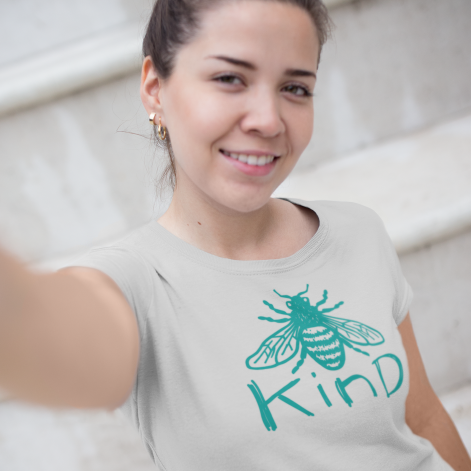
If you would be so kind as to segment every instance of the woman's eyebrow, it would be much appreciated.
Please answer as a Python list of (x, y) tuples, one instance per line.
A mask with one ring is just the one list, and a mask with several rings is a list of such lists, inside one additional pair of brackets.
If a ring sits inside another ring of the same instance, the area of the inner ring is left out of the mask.
[[(207, 56), (206, 58), (221, 60), (232, 64), (246, 68), (250, 70), (256, 70), (256, 66), (253, 64), (247, 61), (227, 56), (216, 55), (218, 56)], [(288, 69), (285, 71), (285, 75), (293, 77), (297, 76), (312, 77), (316, 78), (316, 73), (308, 70), (300, 69)]]
[(256, 70), (256, 69), (255, 65), (249, 62), (242, 60), (226, 56), (221, 56), (217, 55), (219, 56), (209, 56), (205, 58), (209, 58), (221, 60), (229, 63), (247, 68), (251, 70)]
[(285, 72), (286, 75), (294, 77), (297, 76), (312, 77), (317, 78), (316, 73), (308, 70), (300, 69), (287, 69)]

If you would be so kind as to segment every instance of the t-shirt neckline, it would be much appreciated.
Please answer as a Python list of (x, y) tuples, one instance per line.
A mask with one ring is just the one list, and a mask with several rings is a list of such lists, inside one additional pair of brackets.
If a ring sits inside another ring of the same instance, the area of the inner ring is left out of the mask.
[(319, 226), (317, 231), (307, 243), (299, 250), (293, 254), (287, 257), (277, 259), (259, 260), (235, 260), (221, 257), (211, 254), (200, 249), (179, 238), (166, 229), (156, 220), (152, 221), (150, 228), (158, 234), (158, 240), (164, 243), (182, 255), (198, 263), (221, 272), (235, 274), (248, 275), (284, 272), (292, 270), (305, 263), (320, 251), (329, 231), (329, 224), (325, 213), (318, 202), (309, 202), (302, 200), (291, 198), (279, 198), (298, 205), (303, 206), (312, 210), (316, 213), (319, 219)]

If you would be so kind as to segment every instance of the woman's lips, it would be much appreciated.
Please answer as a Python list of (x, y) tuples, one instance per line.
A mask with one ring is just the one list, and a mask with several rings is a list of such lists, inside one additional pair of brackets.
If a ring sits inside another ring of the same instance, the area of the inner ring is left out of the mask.
[(237, 168), (247, 175), (262, 176), (269, 174), (276, 164), (276, 159), (279, 157), (272, 154), (264, 153), (257, 151), (252, 151), (249, 153), (239, 153), (226, 151), (221, 148), (220, 153), (227, 159)]

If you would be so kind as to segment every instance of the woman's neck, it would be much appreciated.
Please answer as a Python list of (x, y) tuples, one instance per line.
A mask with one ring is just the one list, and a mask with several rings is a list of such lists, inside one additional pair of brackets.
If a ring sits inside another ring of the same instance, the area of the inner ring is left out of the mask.
[(271, 199), (263, 207), (251, 212), (239, 212), (220, 206), (202, 195), (190, 195), (176, 189), (169, 207), (165, 214), (158, 221), (165, 229), (186, 242), (204, 251), (223, 258), (238, 260), (263, 260), (285, 258), (300, 250), (315, 234), (319, 225), (317, 215), (309, 209), (276, 199)]

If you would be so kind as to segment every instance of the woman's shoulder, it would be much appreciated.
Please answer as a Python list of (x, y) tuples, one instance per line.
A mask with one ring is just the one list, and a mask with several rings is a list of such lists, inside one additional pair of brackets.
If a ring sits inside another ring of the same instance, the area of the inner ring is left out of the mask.
[(83, 256), (82, 259), (92, 257), (108, 257), (135, 260), (145, 260), (145, 255), (147, 251), (152, 250), (152, 247), (156, 245), (156, 241), (158, 238), (158, 232), (155, 231), (155, 226), (158, 222), (153, 220), (109, 242), (97, 245), (91, 248), (86, 255)]
[(150, 284), (150, 276), (152, 272), (152, 268), (148, 262), (147, 254), (152, 248), (152, 244), (156, 244), (155, 237), (152, 233), (152, 228), (155, 221), (152, 221), (111, 242), (94, 247), (77, 259), (72, 265), (97, 269), (103, 272), (112, 278), (126, 292), (125, 286), (129, 287), (136, 284), (142, 287)]
[(116, 283), (139, 319), (144, 319), (152, 301), (154, 286), (155, 271), (145, 254), (151, 246), (151, 224), (146, 224), (123, 237), (111, 243), (101, 245), (93, 248), (76, 260), (69, 266), (95, 269), (105, 274)]
[(316, 212), (322, 225), (323, 222), (327, 224), (332, 228), (340, 227), (344, 228), (348, 227), (352, 228), (370, 228), (372, 231), (374, 228), (384, 230), (384, 223), (378, 214), (371, 208), (356, 202), (327, 200), (306, 200), (290, 198), (289, 201), (306, 207)]
[(393, 242), (381, 217), (371, 208), (355, 202), (319, 200), (312, 201), (296, 200), (292, 199), (293, 203), (304, 205), (317, 213), (319, 220), (319, 231), (328, 245), (332, 247), (340, 247), (353, 253), (375, 253), (394, 256), (395, 252)]

